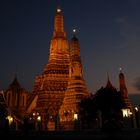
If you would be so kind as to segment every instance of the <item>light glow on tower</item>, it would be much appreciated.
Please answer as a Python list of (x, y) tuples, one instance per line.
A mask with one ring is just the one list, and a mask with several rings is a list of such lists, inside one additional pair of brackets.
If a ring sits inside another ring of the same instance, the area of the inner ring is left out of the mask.
[(57, 12), (60, 13), (61, 11), (61, 9), (59, 8), (57, 8)]
[(123, 117), (125, 118), (126, 117), (130, 117), (132, 115), (132, 111), (131, 113), (130, 109), (122, 109)]
[(76, 29), (73, 29), (73, 33), (76, 33)]

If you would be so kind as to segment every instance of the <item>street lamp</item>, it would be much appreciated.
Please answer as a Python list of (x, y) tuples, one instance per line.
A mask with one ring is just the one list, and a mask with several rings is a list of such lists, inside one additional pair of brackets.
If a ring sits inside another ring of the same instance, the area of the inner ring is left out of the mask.
[(139, 111), (138, 107), (135, 107), (135, 113), (136, 125), (137, 129), (140, 125), (140, 120), (139, 115)]
[(41, 120), (41, 116), (38, 116), (37, 119), (39, 123)]
[(135, 107), (135, 111), (138, 112), (138, 107)]
[(78, 120), (78, 114), (76, 112), (74, 115), (74, 120)]
[(35, 129), (40, 129), (41, 125), (41, 117), (39, 113), (37, 112), (33, 112), (32, 116), (33, 114), (33, 118), (35, 122)]
[(9, 115), (5, 118), (8, 119), (9, 123), (9, 125), (11, 125), (13, 121), (13, 117), (10, 115)]
[(79, 129), (79, 122), (78, 113), (74, 113), (74, 129)]

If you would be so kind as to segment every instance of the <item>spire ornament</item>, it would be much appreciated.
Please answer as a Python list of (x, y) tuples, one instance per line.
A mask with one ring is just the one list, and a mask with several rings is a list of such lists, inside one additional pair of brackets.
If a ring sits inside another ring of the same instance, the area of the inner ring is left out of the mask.
[(61, 9), (59, 5), (57, 8), (57, 13), (61, 13)]

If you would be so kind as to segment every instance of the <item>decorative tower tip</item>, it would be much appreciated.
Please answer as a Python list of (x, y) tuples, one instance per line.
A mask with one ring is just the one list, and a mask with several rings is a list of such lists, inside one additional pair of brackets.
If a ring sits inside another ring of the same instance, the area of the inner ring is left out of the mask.
[(76, 29), (73, 29), (73, 37), (77, 36), (76, 35)]
[(73, 29), (73, 33), (76, 33), (76, 29)]
[(113, 87), (110, 81), (108, 71), (107, 74), (107, 82), (106, 87), (110, 88), (111, 87), (112, 88)]
[(57, 13), (60, 13), (61, 11), (61, 9), (58, 5), (57, 9)]
[(121, 74), (122, 72), (122, 68), (120, 66), (119, 70)]

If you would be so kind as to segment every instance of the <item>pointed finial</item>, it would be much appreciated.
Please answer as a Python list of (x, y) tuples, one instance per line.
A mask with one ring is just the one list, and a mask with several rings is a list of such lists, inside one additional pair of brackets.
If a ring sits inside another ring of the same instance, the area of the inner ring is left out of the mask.
[(107, 73), (107, 78), (108, 78), (106, 86), (108, 88), (112, 87), (110, 88), (114, 88), (111, 83), (110, 81), (108, 71)]
[(73, 32), (72, 41), (78, 41), (77, 37), (76, 36), (76, 29), (73, 29), (72, 32)]
[(122, 72), (122, 68), (120, 66), (119, 70), (121, 74)]
[(57, 8), (57, 13), (61, 13), (61, 9), (59, 5)]
[(107, 76), (109, 82), (109, 75), (107, 71)]
[(77, 36), (76, 35), (76, 29), (73, 29), (73, 37)]
[(14, 78), (17, 79), (18, 67), (18, 65), (15, 66), (15, 71)]
[(73, 33), (76, 33), (76, 29), (73, 29)]

